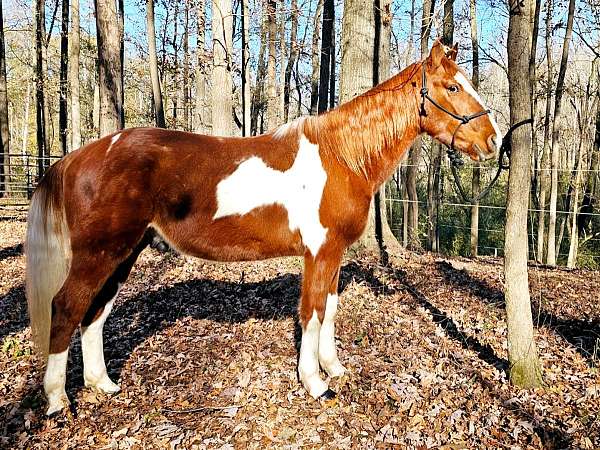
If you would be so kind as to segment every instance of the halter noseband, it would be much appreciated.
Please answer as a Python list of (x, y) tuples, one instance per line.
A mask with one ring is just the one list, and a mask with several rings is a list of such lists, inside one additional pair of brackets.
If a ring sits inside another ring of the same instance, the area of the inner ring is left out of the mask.
[(455, 160), (461, 160), (454, 146), (455, 138), (458, 131), (461, 126), (468, 123), (472, 120), (481, 116), (486, 115), (491, 113), (491, 110), (483, 110), (470, 115), (459, 115), (450, 111), (435, 101), (429, 94), (426, 77), (425, 68), (425, 61), (422, 64), (422, 86), (420, 91), (421, 101), (420, 116), (427, 116), (427, 113), (425, 109), (425, 101), (428, 100), (436, 107), (460, 122), (452, 134), (452, 138), (448, 153), (452, 162), (455, 163)]

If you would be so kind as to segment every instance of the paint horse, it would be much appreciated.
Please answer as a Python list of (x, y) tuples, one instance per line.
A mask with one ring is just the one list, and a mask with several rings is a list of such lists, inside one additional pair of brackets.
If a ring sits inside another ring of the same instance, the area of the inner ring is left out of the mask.
[[(299, 313), (302, 335), (298, 366), (299, 380), (314, 399), (335, 396), (320, 374), (320, 366), (329, 377), (341, 376), (345, 370), (338, 358), (334, 341), (339, 271), (343, 253), (363, 232), (373, 194), (390, 175), (417, 136), (423, 132), (479, 161), (495, 156), (500, 139), (497, 127), (467, 77), (455, 62), (457, 50), (436, 42), (427, 58), (340, 107), (318, 116), (296, 119), (273, 132), (253, 138), (215, 137), (155, 128), (127, 129), (93, 142), (64, 157), (47, 171), (33, 197), (28, 216), (26, 289), (34, 342), (47, 361), (44, 383), (49, 415), (69, 405), (65, 389), (68, 346), (76, 327), (80, 325), (85, 385), (112, 394), (120, 389), (108, 376), (104, 360), (102, 330), (119, 290), (137, 258), (156, 232), (178, 252), (211, 260), (238, 261), (300, 255), (305, 259)], [(465, 114), (478, 116), (468, 123), (460, 123)]]

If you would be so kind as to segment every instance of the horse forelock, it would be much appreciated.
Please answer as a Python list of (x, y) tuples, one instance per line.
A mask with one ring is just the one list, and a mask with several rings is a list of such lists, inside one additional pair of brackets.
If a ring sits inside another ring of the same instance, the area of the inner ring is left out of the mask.
[(323, 153), (335, 158), (346, 165), (354, 172), (369, 178), (370, 164), (389, 150), (394, 150), (403, 138), (409, 128), (418, 126), (418, 112), (416, 94), (416, 84), (412, 81), (418, 73), (415, 63), (392, 78), (333, 110), (318, 116), (309, 117), (304, 123), (304, 131), (311, 141), (318, 143)]

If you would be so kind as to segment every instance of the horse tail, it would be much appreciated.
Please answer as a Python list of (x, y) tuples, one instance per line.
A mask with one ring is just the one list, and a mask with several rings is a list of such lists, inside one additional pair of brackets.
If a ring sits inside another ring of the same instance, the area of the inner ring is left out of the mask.
[(65, 219), (63, 188), (64, 161), (59, 161), (48, 169), (35, 191), (33, 195), (28, 213), (26, 243), (26, 292), (33, 342), (38, 353), (45, 360), (49, 352), (51, 320), (52, 300), (65, 281), (70, 265), (70, 242), (68, 226)]

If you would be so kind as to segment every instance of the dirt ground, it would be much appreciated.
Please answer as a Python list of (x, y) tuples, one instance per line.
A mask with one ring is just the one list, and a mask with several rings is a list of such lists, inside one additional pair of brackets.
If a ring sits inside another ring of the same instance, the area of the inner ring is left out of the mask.
[(439, 259), (432, 255), (405, 254), (393, 259), (393, 268), (381, 268), (372, 259), (347, 260), (342, 268), (341, 301), (337, 324), (338, 349), (349, 374), (330, 384), (339, 394), (337, 402), (325, 404), (312, 400), (299, 385), (295, 369), (299, 334), (295, 319), (302, 262), (298, 259), (280, 259), (263, 262), (216, 265), (171, 253), (144, 250), (105, 327), (105, 351), (110, 377), (121, 385), (121, 392), (111, 397), (83, 388), (79, 335), (74, 336), (69, 361), (67, 392), (73, 403), (73, 412), (47, 420), (41, 385), (42, 375), (31, 352), (23, 285), (25, 263), (22, 249), (25, 227), (24, 221), (0, 220), (0, 448), (199, 448), (486, 448), (600, 448), (600, 302), (600, 272), (531, 267), (530, 278), (537, 341), (544, 370), (545, 388), (521, 391), (507, 383), (507, 351), (501, 260)]

